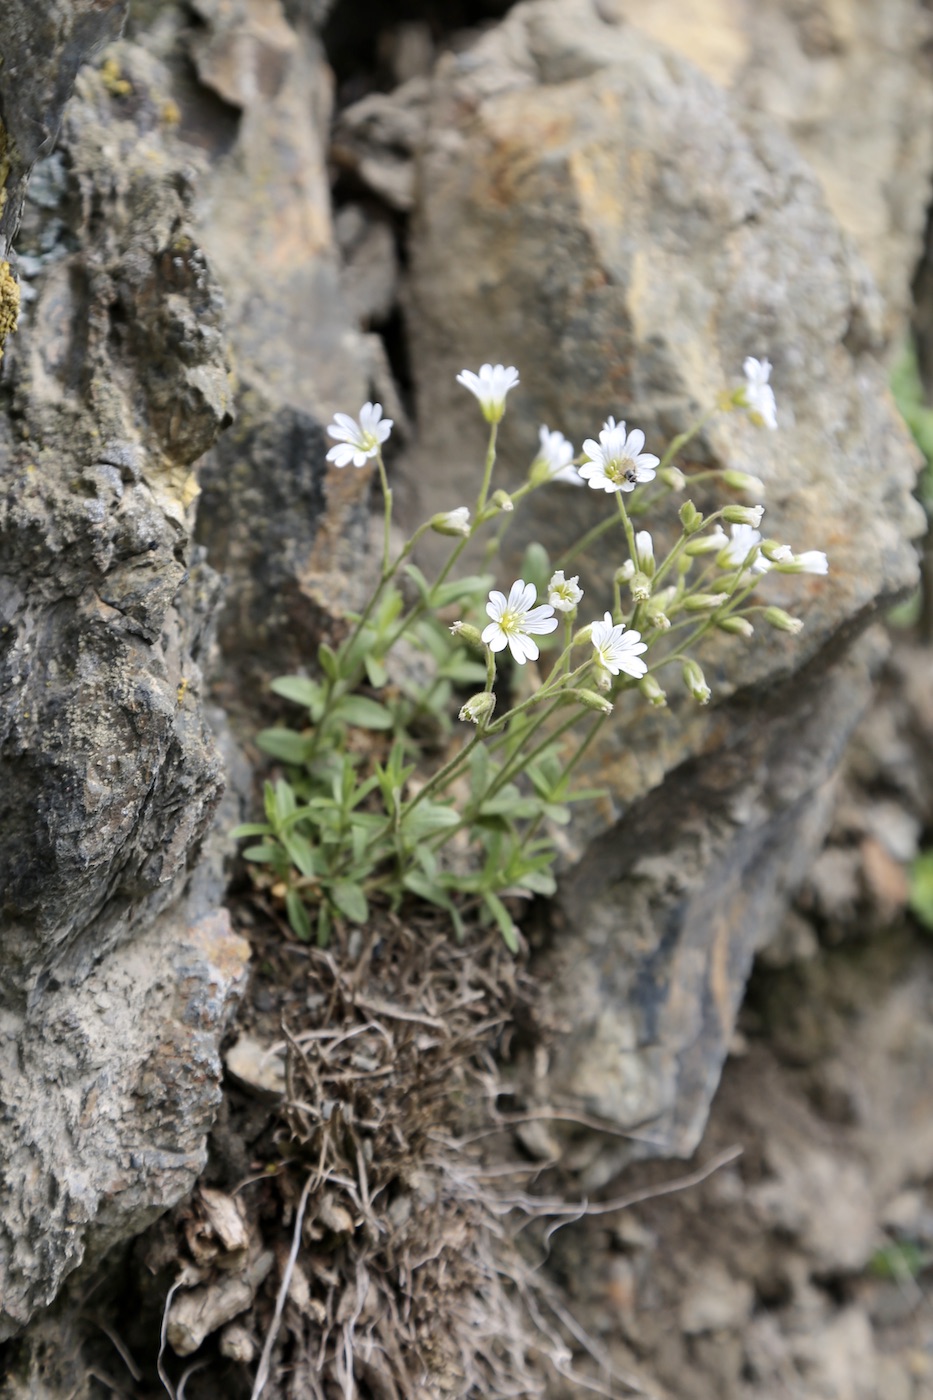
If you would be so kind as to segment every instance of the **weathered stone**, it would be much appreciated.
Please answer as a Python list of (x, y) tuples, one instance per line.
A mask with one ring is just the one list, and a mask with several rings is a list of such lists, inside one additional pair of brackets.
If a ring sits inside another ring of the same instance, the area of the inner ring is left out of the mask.
[(137, 1233), (192, 1188), (206, 1161), (206, 1136), (220, 1100), (221, 1062), (217, 1048), (232, 1007), (243, 991), (248, 946), (230, 930), (227, 914), (219, 913), (187, 926), (171, 911), (105, 960), (78, 986), (50, 982), (26, 1012), (6, 1008), (0, 1015), (0, 1099), (2, 1103), (4, 1195), (0, 1208), (0, 1339), (8, 1338), (40, 1307), (52, 1301), (66, 1276), (82, 1263), (94, 1261), (115, 1243)]
[(933, 154), (933, 89), (930, 57), (933, 23), (929, 10), (909, 0), (820, 0), (803, 5), (787, 0), (738, 8), (727, 0), (714, 0), (699, 9), (689, 0), (647, 4), (642, 0), (610, 0), (615, 22), (630, 23), (688, 59), (750, 110), (766, 116), (786, 130), (820, 182), (832, 212), (864, 257), (882, 299), (879, 309), (886, 336), (897, 345), (904, 336), (911, 312), (911, 281), (922, 251)]
[[(569, 853), (583, 858), (562, 888), (567, 921), (553, 954), (555, 995), (570, 1031), (554, 1061), (554, 1089), (625, 1128), (644, 1127), (658, 1150), (691, 1151), (702, 1129), (754, 951), (769, 938), (826, 827), (832, 772), (870, 693), (866, 654), (846, 658), (846, 646), (880, 607), (917, 578), (910, 538), (922, 523), (911, 495), (917, 460), (886, 391), (878, 301), (869, 273), (827, 209), (821, 189), (781, 132), (630, 26), (605, 23), (588, 0), (517, 5), (500, 28), (438, 68), (420, 166), (421, 184), (411, 254), (412, 359), (423, 431), (404, 468), (420, 499), (412, 520), (462, 499), (482, 460), (484, 432), (474, 401), (454, 383), (458, 369), (492, 359), (516, 364), (522, 376), (500, 430), (501, 485), (522, 481), (543, 420), (580, 442), (611, 413), (644, 427), (652, 451), (689, 426), (737, 376), (748, 352), (772, 359), (781, 431), (760, 433), (736, 414), (712, 420), (682, 463), (750, 470), (766, 483), (766, 532), (802, 548), (826, 548), (832, 562), (829, 579), (770, 578), (764, 592), (807, 620), (801, 637), (766, 631), (740, 647), (723, 638), (700, 654), (715, 700), (703, 710), (674, 692), (670, 711), (645, 715), (633, 705), (594, 744), (580, 772), (608, 791), (602, 806), (573, 821)], [(512, 568), (527, 538), (540, 538), (555, 556), (605, 512), (604, 496), (555, 486), (539, 493), (513, 530)], [(578, 565), (597, 614), (618, 559), (606, 546)], [(721, 501), (698, 487), (699, 504)]]
[(5, 0), (0, 20), (0, 53), (4, 59), (0, 71), (0, 253), (6, 256), (18, 228), (29, 174), (37, 160), (51, 151), (79, 68), (104, 44), (118, 35), (127, 13), (129, 0), (55, 0), (40, 6), (33, 0)]
[(222, 766), (201, 705), (201, 668), (220, 585), (190, 537), (196, 484), (190, 468), (230, 419), (231, 400), (220, 294), (191, 231), (189, 164), (173, 140), (165, 71), (129, 45), (98, 70), (79, 73), (56, 152), (40, 163), (19, 236), (28, 294), (17, 334), (8, 342), (0, 400), (0, 846), (3, 954), (0, 993), (3, 1204), (0, 1208), (0, 1336), (7, 1337), (54, 1297), (68, 1273), (138, 1230), (189, 1190), (204, 1162), (206, 1135), (219, 1103), (219, 1039), (244, 980), (247, 949), (211, 903), (217, 885), (195, 881), (187, 906), (178, 908), (223, 789)]

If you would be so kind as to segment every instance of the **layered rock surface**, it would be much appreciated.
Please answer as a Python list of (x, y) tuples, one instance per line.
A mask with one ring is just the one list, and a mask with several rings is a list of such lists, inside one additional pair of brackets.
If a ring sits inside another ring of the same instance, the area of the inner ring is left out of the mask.
[[(690, 64), (628, 25), (604, 21), (600, 5), (543, 1), (517, 6), (499, 29), (438, 70), (425, 136), (411, 262), (412, 340), (423, 433), (407, 467), (425, 512), (459, 503), (483, 450), (482, 422), (454, 379), (461, 366), (499, 359), (522, 372), (499, 435), (505, 486), (522, 480), (544, 421), (580, 442), (610, 413), (645, 428), (652, 451), (689, 426), (737, 376), (745, 354), (770, 357), (782, 429), (766, 435), (736, 415), (713, 419), (681, 464), (727, 466), (753, 472), (766, 482), (767, 533), (831, 556), (830, 578), (769, 580), (765, 592), (806, 619), (803, 636), (757, 635), (752, 645), (711, 647), (702, 657), (715, 702), (703, 711), (673, 693), (670, 713), (626, 716), (600, 739), (585, 767), (610, 794), (596, 820), (576, 827), (579, 862), (564, 889), (568, 922), (556, 953), (560, 1006), (571, 1028), (552, 1088), (625, 1129), (647, 1124), (656, 1149), (690, 1151), (701, 1131), (753, 952), (765, 940), (826, 819), (826, 782), (869, 691), (865, 662), (847, 654), (852, 639), (883, 604), (916, 581), (916, 560), (908, 538), (922, 527), (911, 493), (917, 461), (886, 390), (879, 302), (866, 267), (834, 219), (815, 178), (774, 125), (734, 100)], [(556, 555), (602, 514), (590, 491), (556, 487), (536, 495), (517, 542), (538, 536)], [(620, 560), (604, 548), (580, 569), (595, 599)]]
[[(223, 789), (222, 766), (202, 708), (201, 669), (220, 584), (192, 543), (193, 463), (230, 421), (232, 405), (219, 288), (193, 235), (189, 211), (190, 169), (172, 138), (173, 114), (158, 63), (142, 59), (129, 77), (113, 62), (80, 72), (57, 148), (34, 171), (17, 250), (25, 303), (18, 333), (8, 341), (0, 399), (0, 852), (3, 926), (0, 1172), (7, 1186), (0, 1209), (0, 1338), (20, 1327), (78, 1264), (137, 1230), (191, 1187), (204, 1161), (206, 1134), (219, 1098), (219, 1042), (232, 1005), (243, 988), (248, 949), (211, 905), (208, 888), (179, 907)], [(35, 30), (37, 101), (49, 71), (67, 88), (71, 37), (94, 11), (98, 30), (111, 6), (73, 6), (50, 6)], [(23, 106), (23, 70), (0, 72), (3, 112)], [(21, 18), (14, 6), (0, 22), (3, 37)]]

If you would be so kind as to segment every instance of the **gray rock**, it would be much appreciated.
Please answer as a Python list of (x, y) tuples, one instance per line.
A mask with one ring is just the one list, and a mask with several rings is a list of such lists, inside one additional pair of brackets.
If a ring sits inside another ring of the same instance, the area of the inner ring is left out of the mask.
[[(56, 153), (43, 163), (21, 235), (30, 256), (33, 294), (7, 347), (0, 407), (0, 848), (3, 958), (0, 979), (0, 1172), (7, 1186), (0, 1212), (0, 1337), (8, 1337), (54, 1297), (68, 1274), (139, 1230), (191, 1188), (204, 1162), (206, 1135), (219, 1103), (219, 1041), (244, 981), (248, 949), (212, 905), (208, 885), (179, 907), (223, 789), (222, 765), (202, 707), (200, 672), (218, 602), (219, 581), (191, 540), (194, 463), (231, 419), (231, 398), (220, 292), (191, 230), (189, 161), (173, 141), (164, 69), (129, 45), (111, 65), (79, 72)], [(54, 38), (59, 7), (49, 6), (34, 39)]]
[[(421, 158), (410, 286), (413, 365), (423, 431), (404, 468), (419, 501), (412, 520), (467, 498), (483, 454), (484, 424), (454, 375), (487, 360), (516, 364), (522, 374), (500, 431), (501, 485), (522, 481), (543, 420), (580, 443), (610, 412), (644, 427), (652, 451), (689, 425), (736, 376), (749, 352), (772, 359), (781, 431), (759, 433), (735, 414), (713, 420), (683, 464), (743, 468), (766, 482), (766, 531), (801, 548), (824, 547), (832, 560), (829, 580), (768, 580), (768, 597), (806, 618), (802, 636), (757, 635), (749, 646), (712, 645), (701, 655), (715, 703), (701, 710), (674, 693), (669, 713), (629, 711), (594, 744), (579, 772), (608, 791), (607, 801), (575, 819), (567, 854), (580, 860), (563, 887), (566, 922), (550, 959), (558, 1008), (570, 1030), (554, 1063), (554, 1089), (626, 1129), (641, 1125), (659, 1150), (690, 1152), (702, 1131), (754, 951), (769, 939), (826, 828), (832, 772), (869, 696), (869, 652), (846, 655), (853, 639), (885, 602), (916, 582), (916, 556), (908, 540), (922, 524), (911, 491), (918, 461), (886, 392), (878, 298), (864, 264), (834, 220), (817, 182), (779, 130), (630, 26), (605, 23), (588, 0), (517, 5), (499, 28), (438, 67)], [(593, 492), (556, 487), (533, 496), (500, 583), (530, 536), (557, 553), (603, 514)], [(605, 549), (578, 565), (596, 615), (617, 558)]]

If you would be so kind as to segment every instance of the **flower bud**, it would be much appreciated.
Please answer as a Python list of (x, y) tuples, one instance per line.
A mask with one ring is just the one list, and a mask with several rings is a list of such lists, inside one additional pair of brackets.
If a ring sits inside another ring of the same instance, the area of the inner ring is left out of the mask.
[(718, 552), (728, 545), (729, 541), (725, 533), (718, 524), (711, 534), (701, 536), (687, 543), (684, 548), (684, 553), (690, 557), (694, 557)]
[(616, 570), (613, 579), (614, 583), (620, 586), (625, 583), (628, 583), (633, 577), (636, 571), (635, 563), (631, 559), (626, 561), (623, 565)]
[(699, 704), (708, 704), (711, 694), (710, 689), (706, 683), (704, 675), (698, 664), (691, 659), (684, 661), (682, 673), (684, 683), (688, 691)]
[(733, 615), (719, 619), (716, 623), (717, 628), (729, 634), (750, 638), (754, 632), (753, 626), (747, 618)]
[(450, 633), (469, 646), (482, 652), (486, 649), (480, 632), (476, 627), (458, 620), (450, 626)]
[(629, 582), (629, 586), (632, 597), (637, 602), (644, 602), (651, 598), (651, 586), (650, 579), (640, 571), (636, 571)]
[(689, 535), (697, 532), (703, 524), (703, 516), (690, 500), (684, 502), (679, 511), (679, 518), (685, 533)]
[(591, 690), (579, 688), (571, 688), (565, 692), (577, 700), (588, 709), (605, 714), (611, 713), (613, 709), (613, 704), (603, 696)]
[(597, 664), (595, 674), (595, 679), (598, 689), (605, 692), (610, 690), (612, 686), (612, 674), (604, 667)]
[(722, 473), (722, 478), (725, 484), (734, 489), (739, 490), (758, 498), (764, 497), (765, 491), (764, 483), (757, 477), (743, 471), (729, 469)]
[(777, 540), (766, 539), (760, 542), (760, 549), (765, 558), (774, 563), (790, 563), (794, 557), (793, 553), (789, 546), (780, 544)]
[(655, 573), (655, 562), (652, 537), (648, 530), (637, 532), (635, 536), (635, 549), (637, 566), (640, 571), (650, 579)]
[(430, 528), (440, 534), (450, 536), (460, 536), (467, 537), (470, 533), (470, 512), (466, 506), (434, 515), (430, 521)]
[(807, 573), (819, 575), (828, 575), (828, 563), (827, 556), (821, 551), (809, 551), (796, 555), (788, 550), (789, 558), (781, 558), (777, 560), (774, 566), (777, 572), (786, 573)]
[(728, 600), (729, 594), (723, 592), (714, 594), (698, 593), (686, 596), (683, 601), (683, 606), (685, 610), (692, 612), (708, 611), (720, 606)]
[(666, 694), (652, 675), (648, 674), (641, 678), (638, 683), (638, 687), (643, 697), (654, 707), (664, 707), (667, 703)]
[(658, 478), (674, 492), (679, 492), (685, 489), (686, 483), (686, 477), (678, 467), (670, 466), (663, 469), (658, 472)]
[(749, 525), (756, 529), (760, 526), (764, 510), (762, 505), (751, 507), (736, 505), (727, 505), (722, 512), (723, 517), (728, 523)]
[(794, 634), (800, 633), (804, 625), (803, 620), (792, 616), (779, 607), (771, 606), (764, 609), (763, 617), (772, 626), (779, 630)]
[(573, 635), (571, 646), (575, 647), (587, 643), (591, 641), (592, 624), (587, 624)]
[(486, 691), (477, 694), (466, 701), (459, 712), (460, 720), (479, 724), (484, 723), (491, 717), (496, 705), (496, 696), (491, 692)]
[(514, 510), (514, 505), (510, 496), (503, 490), (499, 489), (494, 492), (491, 498), (491, 504), (498, 508), (502, 512), (509, 513)]

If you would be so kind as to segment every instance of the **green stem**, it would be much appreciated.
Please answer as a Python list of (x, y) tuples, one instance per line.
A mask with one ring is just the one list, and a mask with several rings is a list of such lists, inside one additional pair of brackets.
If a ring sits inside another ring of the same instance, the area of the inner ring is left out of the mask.
[(382, 568), (381, 572), (382, 578), (380, 583), (385, 584), (389, 571), (390, 536), (392, 507), (392, 492), (389, 486), (387, 476), (381, 451), (378, 451), (376, 457), (384, 500), (384, 534)]
[(476, 512), (477, 517), (481, 514), (485, 506), (491, 482), (492, 474), (496, 456), (496, 445), (498, 422), (493, 422), (490, 426), (490, 434), (486, 457), (483, 482), (477, 501)]

